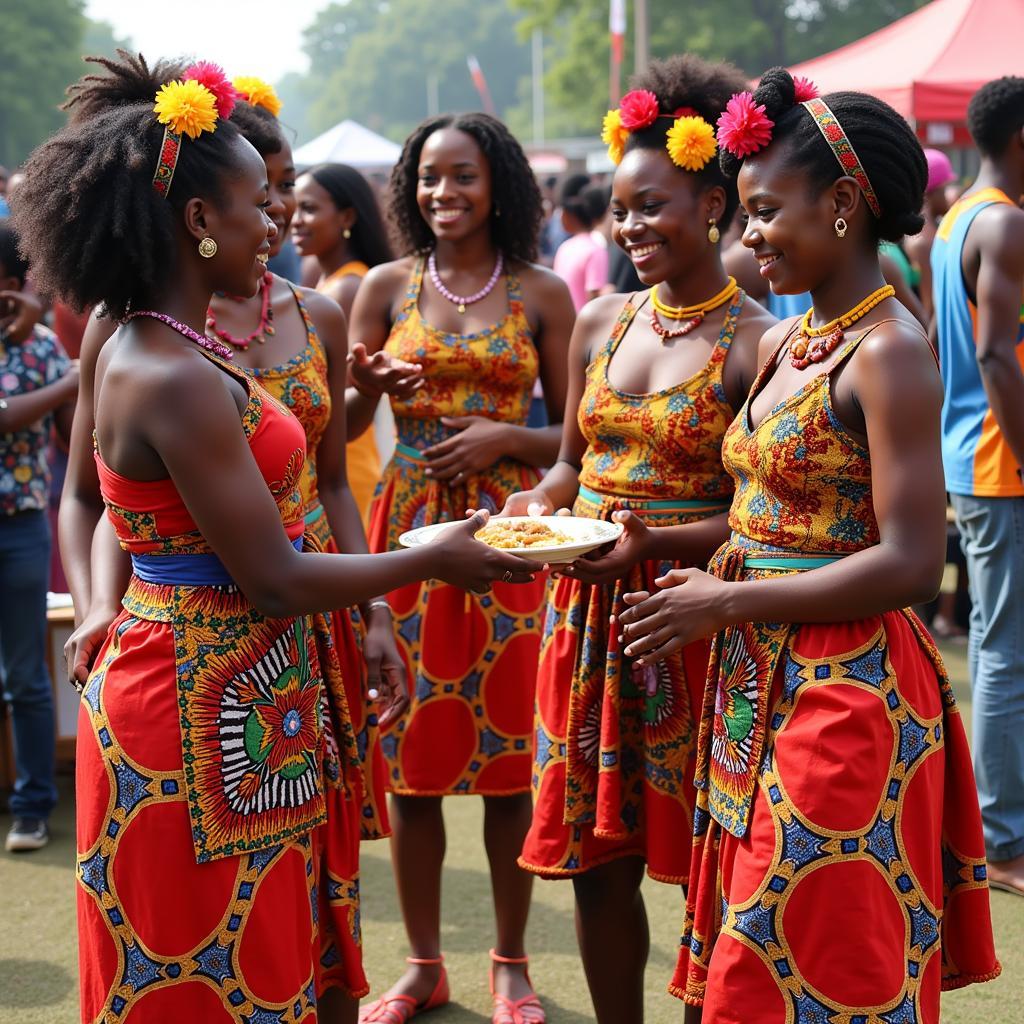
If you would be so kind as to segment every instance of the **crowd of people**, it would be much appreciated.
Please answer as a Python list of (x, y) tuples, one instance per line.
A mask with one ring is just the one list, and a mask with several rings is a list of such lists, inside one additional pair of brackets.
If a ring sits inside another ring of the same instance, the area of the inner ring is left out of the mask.
[[(59, 520), (61, 560), (76, 612), (67, 672), (81, 692), (76, 772), (81, 1019), (403, 1022), (450, 1001), (440, 924), (446, 795), (480, 795), (495, 914), (490, 974), (494, 1024), (536, 1024), (547, 1018), (529, 977), (525, 937), (533, 878), (572, 880), (580, 955), (599, 1024), (642, 1022), (649, 933), (640, 886), (645, 872), (677, 894), (683, 941), (670, 986), (689, 1022), (939, 1021), (940, 991), (997, 977), (988, 885), (1024, 895), (1024, 662), (1012, 579), (1024, 555), (1024, 348), (1024, 79), (1004, 78), (980, 88), (967, 112), (981, 171), (950, 207), (951, 164), (888, 105), (862, 92), (826, 94), (777, 67), (752, 90), (738, 69), (685, 54), (650, 64), (601, 126), (615, 170), (608, 183), (577, 175), (542, 189), (517, 141), (497, 118), (477, 112), (428, 118), (407, 139), (384, 197), (350, 166), (296, 167), (275, 92), (258, 78), (228, 79), (217, 65), (120, 54), (69, 88), (68, 125), (31, 154), (0, 224), (0, 451), (0, 645), (18, 763), (8, 850), (39, 849), (54, 805), (52, 693), (43, 658), (49, 544), (49, 446), (55, 429), (68, 451)], [(359, 924), (359, 844), (387, 835), (409, 946), (406, 971), (369, 1003)], [(973, 761), (943, 662), (915, 607), (934, 600), (947, 562), (947, 493), (965, 554), (974, 710)], [(559, 515), (618, 523), (620, 540), (571, 562), (544, 566), (475, 538), (489, 517)], [(47, 302), (75, 326), (74, 364), (42, 320)], [(453, 521), (431, 544), (402, 547), (406, 530)], [(382, 404), (394, 451), (380, 459)]]

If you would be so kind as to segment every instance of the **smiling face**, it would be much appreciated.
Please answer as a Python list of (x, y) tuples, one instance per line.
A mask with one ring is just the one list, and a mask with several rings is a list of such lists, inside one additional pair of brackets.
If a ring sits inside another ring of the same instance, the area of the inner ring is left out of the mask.
[(270, 216), (266, 164), (252, 145), (240, 137), (233, 144), (236, 150), (234, 157), (235, 171), (222, 182), (222, 203), (205, 203), (203, 210), (205, 229), (202, 233), (216, 239), (218, 251), (211, 259), (202, 261), (209, 274), (208, 281), (212, 290), (240, 296), (254, 296), (265, 271), (273, 242), (277, 237), (277, 228)]
[(279, 152), (264, 156), (268, 185), (268, 199), (270, 204), (267, 209), (267, 213), (277, 228), (277, 233), (271, 244), (271, 256), (276, 256), (286, 240), (291, 222), (296, 210), (296, 198), (295, 194), (296, 178), (294, 162), (290, 145), (286, 141)]
[(474, 138), (466, 132), (450, 127), (433, 132), (424, 142), (419, 158), (416, 200), (421, 215), (437, 239), (453, 242), (461, 240), (483, 229), (488, 231), (492, 208), (491, 171), (486, 158)]
[(743, 244), (752, 250), (760, 268), (760, 272), (775, 294), (797, 294), (812, 290), (828, 276), (844, 246), (851, 247), (852, 239), (838, 239), (835, 230), (835, 203), (832, 190), (826, 187), (817, 197), (806, 176), (790, 157), (786, 145), (781, 143), (744, 160), (737, 180), (740, 202), (748, 218), (742, 238)]
[(696, 261), (716, 257), (714, 248), (707, 238), (709, 218), (721, 218), (725, 199), (724, 190), (717, 186), (708, 188), (695, 176), (677, 168), (663, 149), (635, 148), (626, 153), (614, 175), (611, 205), (613, 241), (627, 252), (644, 284), (650, 285), (685, 277)]
[(319, 257), (331, 253), (337, 246), (345, 228), (350, 226), (352, 209), (340, 210), (329, 192), (310, 174), (304, 174), (298, 179), (295, 195), (298, 203), (292, 231), (294, 242), (302, 255)]

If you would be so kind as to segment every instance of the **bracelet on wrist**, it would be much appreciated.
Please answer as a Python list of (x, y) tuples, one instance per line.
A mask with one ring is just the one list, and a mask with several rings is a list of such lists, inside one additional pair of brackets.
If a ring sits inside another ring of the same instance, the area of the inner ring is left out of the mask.
[(392, 614), (392, 610), (388, 601), (384, 599), (375, 599), (367, 604), (366, 609), (368, 614), (378, 609), (382, 609), (387, 610), (389, 614)]

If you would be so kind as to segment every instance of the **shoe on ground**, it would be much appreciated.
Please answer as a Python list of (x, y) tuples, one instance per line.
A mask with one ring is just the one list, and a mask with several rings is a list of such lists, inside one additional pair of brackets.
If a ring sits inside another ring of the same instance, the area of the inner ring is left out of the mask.
[(6, 837), (6, 851), (11, 852), (33, 851), (44, 847), (49, 841), (49, 831), (45, 820), (33, 818), (16, 818), (13, 823)]
[(1004, 861), (989, 861), (987, 872), (989, 888), (1024, 897), (1024, 855), (1019, 855), (1018, 857)]

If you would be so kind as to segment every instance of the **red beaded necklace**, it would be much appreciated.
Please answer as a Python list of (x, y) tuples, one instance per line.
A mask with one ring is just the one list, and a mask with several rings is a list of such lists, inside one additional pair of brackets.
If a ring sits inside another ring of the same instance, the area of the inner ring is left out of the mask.
[[(243, 339), (237, 338), (222, 328), (218, 328), (212, 306), (207, 309), (206, 331), (227, 343), (239, 351), (246, 351), (254, 341), (264, 345), (266, 338), (274, 335), (273, 312), (271, 301), (271, 288), (274, 275), (268, 270), (260, 280), (261, 309), (260, 318), (257, 328)], [(230, 295), (231, 300), (240, 302), (246, 300)]]

